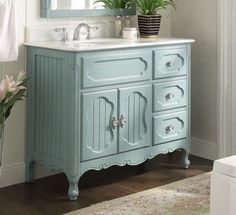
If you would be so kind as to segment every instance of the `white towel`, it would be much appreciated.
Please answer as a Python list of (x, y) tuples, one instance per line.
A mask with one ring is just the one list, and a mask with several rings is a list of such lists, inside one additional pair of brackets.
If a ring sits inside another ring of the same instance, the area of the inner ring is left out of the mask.
[(0, 0), (0, 62), (16, 61), (18, 56), (18, 44), (17, 35), (15, 9), (15, 0)]

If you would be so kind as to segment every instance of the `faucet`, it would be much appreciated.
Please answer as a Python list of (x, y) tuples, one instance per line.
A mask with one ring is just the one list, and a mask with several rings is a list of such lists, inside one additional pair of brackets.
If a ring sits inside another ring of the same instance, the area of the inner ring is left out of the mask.
[(85, 39), (90, 40), (91, 38), (91, 30), (96, 30), (99, 28), (95, 26), (93, 27), (92, 27), (89, 25), (85, 23), (81, 23), (75, 28), (74, 33), (73, 40), (80, 40), (80, 31), (83, 26), (86, 30), (87, 32), (87, 38)]
[(65, 42), (67, 39), (67, 35), (66, 28), (58, 28), (54, 29), (55, 32), (59, 32), (60, 34), (60, 41), (61, 41)]

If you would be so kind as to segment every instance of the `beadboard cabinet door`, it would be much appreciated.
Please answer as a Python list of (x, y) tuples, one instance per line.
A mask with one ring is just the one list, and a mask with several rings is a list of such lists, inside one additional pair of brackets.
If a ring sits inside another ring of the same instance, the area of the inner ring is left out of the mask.
[(112, 90), (108, 91), (91, 93), (86, 93), (82, 95), (83, 108), (82, 113), (83, 120), (82, 123), (82, 160), (87, 160), (101, 157), (117, 153), (117, 90)]
[(151, 127), (152, 113), (151, 109), (152, 105), (151, 106), (152, 100), (152, 91), (151, 86), (147, 85), (143, 86), (139, 86), (119, 89), (119, 152), (127, 151), (151, 145)]

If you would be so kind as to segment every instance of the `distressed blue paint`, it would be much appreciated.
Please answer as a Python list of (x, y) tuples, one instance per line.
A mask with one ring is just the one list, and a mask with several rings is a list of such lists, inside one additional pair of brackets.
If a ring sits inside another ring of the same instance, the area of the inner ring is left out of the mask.
[[(70, 185), (68, 193), (70, 200), (76, 200), (79, 193), (78, 186), (79, 179), (83, 173), (91, 169), (99, 170), (115, 165), (137, 165), (160, 154), (171, 152), (180, 148), (184, 150), (181, 162), (184, 167), (188, 169), (189, 163), (188, 157), (190, 150), (190, 96), (191, 78), (190, 74), (191, 46), (187, 45), (171, 45), (151, 47), (118, 49), (113, 51), (105, 50), (86, 52), (73, 52), (59, 51), (33, 47), (27, 47), (27, 73), (30, 78), (27, 95), (27, 142), (26, 165), (26, 181), (32, 181), (33, 163), (40, 162), (50, 170), (59, 170), (65, 173)], [(171, 59), (171, 65), (167, 64)], [(114, 128), (112, 128), (112, 119)]]

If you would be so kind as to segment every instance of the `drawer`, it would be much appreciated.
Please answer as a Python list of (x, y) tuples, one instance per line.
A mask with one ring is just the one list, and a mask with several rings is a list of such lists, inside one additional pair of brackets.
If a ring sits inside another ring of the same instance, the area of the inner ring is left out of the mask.
[(138, 51), (126, 52), (117, 52), (101, 53), (86, 55), (82, 57), (82, 83), (84, 88), (94, 87), (125, 83), (131, 82), (142, 81), (151, 79), (152, 65), (152, 51)]
[(155, 59), (154, 78), (157, 79), (171, 77), (186, 75), (187, 69), (187, 53), (186, 48), (177, 48), (173, 49), (162, 49), (154, 51), (155, 55)]
[(159, 111), (172, 109), (174, 108), (183, 107), (187, 105), (187, 85), (186, 80), (180, 80), (176, 81), (173, 81), (165, 82), (154, 84), (153, 91), (154, 89), (153, 97), (154, 95), (154, 107), (153, 107), (155, 112)]
[(188, 123), (187, 118), (187, 111), (183, 111), (179, 112), (168, 114), (157, 116), (153, 118), (153, 122), (154, 126), (153, 130), (154, 134), (154, 145), (156, 145), (167, 142), (179, 139), (184, 138), (187, 136)]

